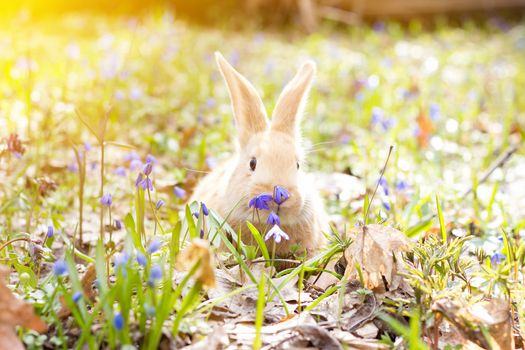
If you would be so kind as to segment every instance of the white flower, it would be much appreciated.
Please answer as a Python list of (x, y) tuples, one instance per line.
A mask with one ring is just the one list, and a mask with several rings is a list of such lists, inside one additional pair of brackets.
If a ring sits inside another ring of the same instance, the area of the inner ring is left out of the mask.
[(289, 237), (276, 223), (267, 233), (265, 236), (265, 241), (269, 240), (273, 235), (273, 237), (276, 243), (280, 243), (282, 239), (289, 240)]

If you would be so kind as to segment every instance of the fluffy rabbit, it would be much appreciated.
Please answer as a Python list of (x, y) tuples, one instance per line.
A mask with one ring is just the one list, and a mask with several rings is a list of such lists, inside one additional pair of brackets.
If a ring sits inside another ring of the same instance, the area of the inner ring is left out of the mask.
[[(237, 232), (241, 226), (243, 242), (253, 244), (253, 238), (245, 224), (247, 220), (251, 221), (263, 235), (266, 226), (266, 221), (270, 211), (266, 210), (259, 211), (260, 225), (256, 214), (253, 221), (253, 209), (248, 206), (250, 199), (262, 193), (272, 194), (276, 185), (284, 186), (291, 196), (280, 206), (278, 213), (281, 223), (280, 228), (289, 235), (290, 239), (281, 241), (276, 247), (276, 256), (285, 257), (290, 255), (292, 245), (297, 244), (301, 247), (298, 252), (306, 250), (308, 257), (314, 254), (325, 244), (325, 238), (322, 232), (327, 228), (323, 204), (308, 175), (301, 170), (304, 154), (301, 144), (300, 121), (308, 93), (315, 74), (315, 64), (309, 61), (302, 65), (298, 72), (279, 97), (270, 123), (262, 102), (255, 88), (225, 60), (218, 51), (215, 55), (218, 66), (227, 85), (238, 132), (238, 145), (236, 154), (215, 169), (201, 180), (195, 190), (191, 200), (201, 201), (224, 217), (231, 213), (227, 221)], [(277, 213), (277, 204), (269, 202), (270, 209)], [(271, 239), (266, 244), (272, 246)]]

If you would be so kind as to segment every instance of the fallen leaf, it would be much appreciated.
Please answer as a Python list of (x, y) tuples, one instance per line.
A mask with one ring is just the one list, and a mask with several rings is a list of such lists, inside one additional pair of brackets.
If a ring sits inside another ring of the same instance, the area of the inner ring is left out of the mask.
[[(350, 280), (358, 277), (356, 266), (356, 261), (359, 265), (363, 276), (364, 287), (379, 292), (396, 289), (401, 283), (403, 279), (398, 272), (401, 267), (401, 258), (400, 253), (408, 249), (409, 243), (408, 238), (401, 232), (393, 228), (375, 224), (359, 227), (355, 227), (351, 232), (354, 236), (354, 241), (345, 252), (345, 257), (348, 263), (345, 274)], [(386, 287), (384, 281), (386, 281)]]
[(482, 329), (486, 329), (498, 349), (505, 350), (510, 350), (514, 349), (514, 342), (512, 330), (512, 322), (508, 302), (501, 299), (487, 299), (473, 304), (469, 306), (463, 306), (460, 302), (453, 300), (443, 299), (435, 302), (432, 307), (432, 310), (441, 314), (453, 324), (465, 338), (484, 348), (492, 348)]
[(38, 332), (42, 332), (46, 330), (47, 326), (39, 317), (34, 314), (33, 306), (17, 298), (7, 286), (6, 282), (10, 269), (4, 266), (0, 266), (0, 349), (6, 349), (15, 350), (24, 349), (24, 346), (18, 338), (16, 330), (16, 326), (20, 326), (32, 329)]
[(179, 256), (178, 264), (183, 269), (190, 269), (196, 262), (200, 261), (200, 264), (196, 272), (194, 277), (205, 286), (211, 288), (215, 287), (214, 260), (209, 241), (197, 238), (192, 240), (189, 246), (183, 250)]

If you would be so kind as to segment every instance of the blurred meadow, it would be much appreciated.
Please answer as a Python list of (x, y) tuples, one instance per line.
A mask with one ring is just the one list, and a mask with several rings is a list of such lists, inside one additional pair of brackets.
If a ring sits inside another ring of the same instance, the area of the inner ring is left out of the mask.
[[(204, 25), (178, 15), (176, 7), (151, 7), (134, 14), (87, 11), (44, 13), (18, 8), (3, 17), (0, 27), (0, 261), (7, 267), (0, 291), (0, 338), (20, 337), (27, 348), (179, 348), (197, 343), (212, 348), (285, 348), (295, 341), (305, 347), (324, 348), (310, 338), (321, 338), (354, 349), (359, 344), (388, 348), (445, 348), (445, 344), (482, 347), (504, 338), (518, 348), (524, 347), (525, 181), (525, 23), (522, 15), (438, 16), (398, 20), (368, 19), (350, 26), (325, 19), (310, 33), (294, 21), (270, 25), (243, 21), (243, 12)], [(235, 130), (229, 96), (213, 57), (217, 50), (258, 89), (268, 111), (302, 62), (311, 59), (317, 64), (317, 74), (302, 121), (308, 171), (316, 174), (336, 238), (329, 254), (272, 275), (271, 265), (251, 264), (265, 247), (233, 249), (228, 256), (208, 247), (208, 254), (217, 255), (212, 265), (217, 285), (209, 289), (196, 268), (210, 262), (205, 256), (181, 270), (177, 262), (204, 226), (206, 239), (228, 226), (218, 219), (213, 220), (186, 203), (198, 179), (232, 155)], [(398, 229), (415, 247), (403, 256), (406, 287), (378, 292), (336, 268), (334, 285), (316, 288), (314, 275), (331, 259), (337, 262), (351, 244), (353, 227), (374, 223)], [(494, 335), (490, 326), (462, 322), (467, 311), (445, 308), (440, 302), (462, 301), (460, 307), (495, 299), (503, 300), (510, 329), (505, 335)], [(7, 321), (8, 290), (32, 305), (44, 327), (22, 321)], [(146, 163), (153, 163), (153, 191), (137, 190), (136, 179)], [(314, 334), (298, 329), (286, 341), (265, 331), (282, 334), (294, 322), (316, 326)], [(246, 282), (252, 268), (264, 277)], [(380, 179), (391, 145), (394, 150)], [(363, 307), (368, 307), (373, 316), (363, 317)], [(456, 331), (439, 327), (449, 321)]]

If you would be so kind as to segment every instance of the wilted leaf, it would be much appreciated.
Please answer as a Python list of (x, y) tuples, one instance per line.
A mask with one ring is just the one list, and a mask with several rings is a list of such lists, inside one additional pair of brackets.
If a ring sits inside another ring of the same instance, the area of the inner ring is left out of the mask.
[(203, 239), (195, 238), (186, 249), (183, 250), (179, 256), (178, 263), (184, 269), (190, 269), (195, 263), (200, 262), (199, 267), (194, 277), (198, 280), (205, 286), (211, 288), (215, 287), (214, 261), (213, 256), (209, 242)]
[[(381, 292), (387, 289), (392, 290), (398, 287), (402, 280), (398, 273), (400, 266), (401, 257), (399, 253), (407, 249), (409, 245), (409, 240), (403, 233), (393, 228), (375, 224), (354, 228), (351, 234), (355, 235), (354, 241), (345, 252), (345, 257), (348, 263), (348, 265), (345, 273), (349, 279), (356, 279), (358, 275), (356, 267), (356, 261), (359, 265), (363, 276), (364, 287), (372, 290)], [(388, 285), (384, 286), (383, 277)]]
[(514, 341), (512, 331), (512, 324), (508, 302), (501, 299), (490, 299), (478, 302), (470, 306), (466, 307), (456, 301), (450, 300), (440, 300), (435, 302), (432, 307), (433, 310), (440, 313), (452, 323), (461, 333), (465, 338), (484, 348), (492, 348), (491, 341), (498, 349), (505, 350), (509, 350), (514, 349)]
[(5, 283), (10, 270), (4, 266), (0, 266), (0, 349), (6, 349), (13, 350), (24, 349), (22, 342), (18, 339), (15, 327), (20, 326), (32, 329), (38, 332), (42, 332), (46, 330), (47, 326), (39, 317), (34, 314), (33, 306), (17, 298), (7, 286)]

